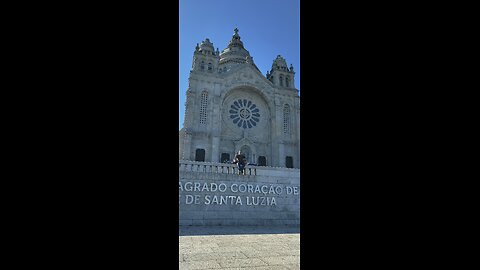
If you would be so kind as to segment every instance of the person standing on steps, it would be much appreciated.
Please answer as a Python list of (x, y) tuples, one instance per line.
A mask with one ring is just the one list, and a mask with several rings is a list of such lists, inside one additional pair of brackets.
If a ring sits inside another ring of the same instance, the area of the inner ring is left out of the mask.
[(245, 170), (246, 160), (245, 156), (241, 153), (241, 150), (239, 150), (233, 161), (234, 164), (237, 164), (239, 172), (239, 174), (241, 174), (245, 175)]

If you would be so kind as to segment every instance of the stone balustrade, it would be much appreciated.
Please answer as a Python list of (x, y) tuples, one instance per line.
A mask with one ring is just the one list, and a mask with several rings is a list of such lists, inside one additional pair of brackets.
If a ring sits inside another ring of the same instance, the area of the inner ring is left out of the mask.
[[(199, 172), (212, 173), (233, 174), (238, 174), (238, 168), (236, 164), (219, 163), (205, 162), (191, 161), (179, 160), (179, 171), (188, 172)], [(245, 171), (245, 175), (256, 175), (256, 171), (257, 171), (256, 167), (246, 166)]]
[[(236, 164), (221, 163), (215, 162), (204, 162), (184, 160), (179, 160), (179, 172), (199, 172), (210, 173), (233, 174), (238, 174), (238, 168)], [(279, 174), (281, 175), (288, 174), (292, 176), (299, 176), (299, 169), (279, 167), (259, 166), (247, 165), (245, 168), (245, 175), (261, 175), (270, 176), (273, 174)]]

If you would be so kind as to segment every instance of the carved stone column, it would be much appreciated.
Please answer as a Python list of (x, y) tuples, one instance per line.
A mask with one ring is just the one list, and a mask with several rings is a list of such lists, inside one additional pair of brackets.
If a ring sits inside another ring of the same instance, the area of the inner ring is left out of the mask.
[(193, 160), (191, 156), (191, 134), (185, 133), (184, 139), (183, 152), (181, 158), (185, 160)]
[(278, 154), (279, 156), (277, 166), (281, 167), (285, 167), (285, 153), (284, 144), (282, 140), (278, 145)]
[(220, 148), (220, 139), (218, 136), (214, 136), (213, 138), (212, 136), (212, 143), (211, 160), (213, 162), (222, 162), (218, 159), (220, 159), (219, 146)]

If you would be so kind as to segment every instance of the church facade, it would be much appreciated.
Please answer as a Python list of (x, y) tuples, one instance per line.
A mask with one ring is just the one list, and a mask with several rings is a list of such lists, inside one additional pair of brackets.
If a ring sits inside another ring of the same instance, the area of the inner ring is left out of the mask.
[(260, 72), (238, 34), (238, 29), (236, 29), (227, 47), (220, 52), (213, 45), (208, 38), (195, 48), (186, 94), (184, 126), (179, 133), (179, 160), (214, 162), (230, 161), (240, 149), (249, 163), (260, 166), (300, 168), (300, 103), (299, 90), (295, 88), (295, 73), (292, 65), (288, 66), (286, 61), (280, 54), (274, 60), (270, 71), (265, 76)]

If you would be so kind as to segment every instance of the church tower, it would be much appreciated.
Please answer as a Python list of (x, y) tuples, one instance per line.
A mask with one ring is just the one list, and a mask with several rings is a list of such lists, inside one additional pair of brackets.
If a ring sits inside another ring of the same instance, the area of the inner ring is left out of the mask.
[(213, 45), (207, 37), (205, 40), (201, 42), (200, 47), (197, 42), (197, 45), (195, 49), (192, 66), (192, 70), (197, 71), (210, 73), (211, 74), (216, 73), (218, 68), (219, 56), (218, 48), (215, 52)]
[(260, 72), (238, 34), (239, 30), (235, 28), (234, 33), (226, 48), (219, 52), (207, 38), (195, 47), (186, 95), (184, 127), (180, 130), (179, 143), (179, 159), (184, 160), (211, 162), (231, 161), (238, 150), (242, 150), (247, 158), (248, 162), (260, 166), (299, 168), (300, 164), (300, 113), (299, 90), (295, 88), (293, 65), (288, 68), (285, 59), (278, 55), (266, 77)]
[(293, 89), (295, 88), (294, 79), (295, 72), (294, 72), (292, 63), (288, 69), (285, 59), (279, 54), (274, 61), (271, 68), (270, 73), (267, 72), (267, 78), (275, 85), (279, 87), (283, 87)]

